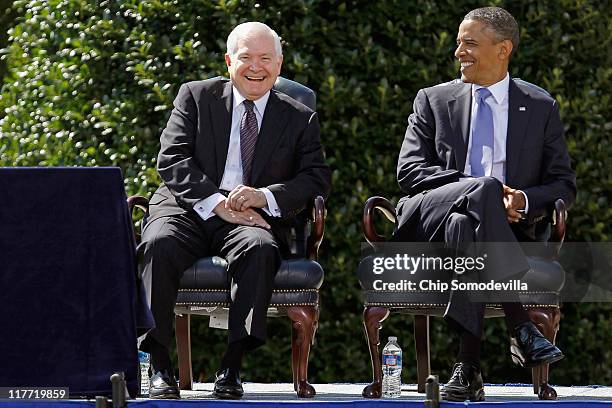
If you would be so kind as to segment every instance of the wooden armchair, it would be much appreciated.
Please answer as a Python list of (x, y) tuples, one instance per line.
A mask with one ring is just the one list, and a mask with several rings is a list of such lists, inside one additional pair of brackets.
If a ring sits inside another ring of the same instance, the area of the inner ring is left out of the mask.
[[(359, 278), (363, 290), (364, 300), (363, 324), (370, 353), (373, 372), (373, 382), (364, 388), (362, 395), (367, 398), (379, 398), (381, 394), (382, 376), (379, 333), (382, 323), (391, 312), (405, 313), (414, 315), (414, 331), (417, 360), (418, 392), (425, 393), (425, 381), (430, 372), (429, 331), (429, 316), (443, 316), (446, 305), (441, 303), (423, 303), (423, 297), (416, 298), (413, 292), (400, 292), (391, 298), (385, 293), (379, 293), (371, 287), (370, 279), (364, 275), (360, 267)], [(560, 321), (559, 294), (565, 281), (565, 273), (556, 260), (564, 239), (567, 213), (564, 201), (560, 199), (556, 201), (552, 217), (543, 224), (542, 234), (548, 237), (549, 255), (547, 259), (527, 257), (532, 269), (522, 279), (531, 287), (546, 287), (551, 289), (545, 293), (535, 292), (521, 293), (521, 298), (531, 319), (545, 337), (554, 344)], [(363, 232), (368, 243), (374, 247), (376, 243), (385, 242), (386, 238), (378, 234), (375, 228), (374, 219), (377, 210), (397, 226), (397, 220), (394, 206), (386, 198), (375, 196), (366, 201), (363, 217)], [(556, 398), (556, 392), (548, 383), (549, 368), (548, 363), (532, 368), (533, 388), (539, 398), (548, 400)], [(485, 310), (485, 317), (499, 317), (504, 315), (500, 305), (488, 304)]]
[[(294, 244), (294, 255), (289, 259), (283, 260), (274, 281), (274, 288), (268, 313), (268, 317), (287, 316), (292, 320), (292, 365), (294, 388), (298, 396), (304, 398), (313, 397), (316, 393), (314, 387), (308, 383), (307, 375), (310, 347), (313, 342), (318, 323), (319, 313), (319, 291), (324, 278), (324, 271), (317, 261), (319, 247), (324, 235), (324, 222), (325, 212), (324, 199), (319, 196), (314, 201), (311, 213), (296, 220), (296, 238)], [(227, 262), (221, 257), (207, 257), (198, 260), (185, 272), (180, 282), (180, 287), (175, 308), (176, 339), (179, 368), (179, 385), (182, 390), (192, 390), (191, 340), (190, 329), (191, 315), (200, 315), (213, 316), (226, 313), (230, 304), (229, 280), (227, 274)], [(148, 200), (141, 196), (132, 196), (127, 199), (130, 215), (136, 207), (148, 213)], [(140, 235), (136, 233), (137, 242), (140, 243)]]

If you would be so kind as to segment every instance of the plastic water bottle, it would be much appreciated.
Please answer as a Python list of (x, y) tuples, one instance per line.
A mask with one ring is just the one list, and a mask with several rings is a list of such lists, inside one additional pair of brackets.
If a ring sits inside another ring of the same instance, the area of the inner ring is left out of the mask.
[(138, 352), (140, 371), (140, 395), (145, 397), (149, 395), (149, 378), (150, 356), (148, 353), (141, 351)]
[(386, 345), (383, 350), (382, 361), (383, 376), (382, 389), (382, 396), (385, 398), (399, 398), (401, 395), (401, 382), (402, 360), (402, 351), (397, 342), (397, 337), (390, 336)]

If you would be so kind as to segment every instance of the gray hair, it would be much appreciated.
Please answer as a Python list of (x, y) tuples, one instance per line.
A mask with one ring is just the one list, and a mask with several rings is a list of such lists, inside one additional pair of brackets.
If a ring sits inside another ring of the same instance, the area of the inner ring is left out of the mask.
[(282, 49), (280, 37), (278, 35), (275, 31), (265, 24), (260, 22), (246, 22), (236, 26), (229, 35), (226, 42), (227, 54), (234, 55), (237, 51), (238, 45), (238, 40), (248, 33), (253, 31), (257, 31), (267, 33), (273, 38), (275, 46), (275, 51), (278, 57), (282, 55)]
[(509, 40), (513, 43), (513, 48), (510, 56), (514, 55), (519, 46), (519, 30), (517, 22), (511, 14), (503, 8), (497, 7), (482, 7), (471, 11), (465, 15), (464, 20), (477, 20), (487, 25), (494, 33), (498, 42), (505, 40)]

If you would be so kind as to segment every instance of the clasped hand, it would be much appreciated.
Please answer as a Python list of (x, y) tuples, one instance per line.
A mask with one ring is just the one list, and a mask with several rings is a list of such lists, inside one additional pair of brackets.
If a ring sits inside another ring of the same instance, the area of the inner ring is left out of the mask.
[(507, 219), (509, 223), (515, 223), (521, 220), (524, 215), (516, 210), (524, 210), (526, 205), (525, 200), (523, 193), (519, 190), (504, 185), (504, 195), (503, 200), (506, 211)]
[(264, 193), (254, 188), (242, 185), (239, 185), (231, 191), (226, 199), (218, 204), (213, 211), (217, 216), (226, 221), (235, 224), (264, 227), (269, 230), (270, 226), (259, 213), (254, 210), (254, 208), (263, 208), (268, 204)]

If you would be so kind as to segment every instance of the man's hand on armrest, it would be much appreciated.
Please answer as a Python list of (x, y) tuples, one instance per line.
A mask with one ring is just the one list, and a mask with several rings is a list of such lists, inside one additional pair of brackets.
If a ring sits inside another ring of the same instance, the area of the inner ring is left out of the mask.
[(526, 195), (520, 190), (514, 189), (505, 185), (504, 186), (504, 198), (503, 198), (507, 216), (508, 223), (515, 223), (526, 217), (524, 213), (526, 206)]

